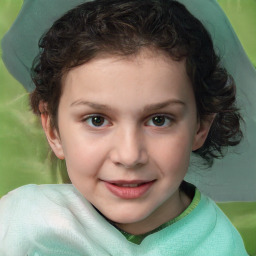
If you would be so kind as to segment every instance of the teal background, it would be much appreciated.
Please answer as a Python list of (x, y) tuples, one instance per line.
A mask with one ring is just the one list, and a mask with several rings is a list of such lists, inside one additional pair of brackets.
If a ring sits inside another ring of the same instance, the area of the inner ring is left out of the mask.
[[(9, 74), (0, 59), (0, 197), (15, 188), (25, 184), (34, 183), (38, 184), (43, 183), (57, 183), (61, 182), (61, 175), (55, 161), (51, 162), (50, 153), (48, 146), (39, 122), (35, 116), (30, 112), (27, 93), (19, 83)], [(218, 1), (223, 8), (231, 22), (246, 51), (254, 66), (256, 66), (256, 0), (220, 0)], [(244, 239), (246, 247), (250, 255), (256, 255), (256, 245), (255, 241), (256, 235), (256, 203), (232, 203), (228, 204), (219, 204), (241, 233)], [(22, 5), (23, 0), (0, 0), (0, 41), (4, 34), (10, 27), (18, 13)]]

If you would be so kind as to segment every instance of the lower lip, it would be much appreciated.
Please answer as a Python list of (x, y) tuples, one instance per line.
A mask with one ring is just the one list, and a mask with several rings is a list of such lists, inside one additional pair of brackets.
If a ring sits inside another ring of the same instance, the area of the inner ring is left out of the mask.
[(124, 187), (118, 186), (114, 184), (107, 182), (105, 182), (105, 184), (109, 191), (113, 193), (114, 195), (123, 199), (134, 199), (138, 198), (142, 196), (150, 189), (154, 182), (155, 181), (151, 181), (143, 184), (137, 187)]

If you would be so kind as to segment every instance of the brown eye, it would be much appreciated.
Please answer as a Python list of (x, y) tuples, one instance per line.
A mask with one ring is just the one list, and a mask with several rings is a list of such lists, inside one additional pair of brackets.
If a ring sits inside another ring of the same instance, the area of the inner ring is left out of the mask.
[(164, 127), (169, 126), (171, 122), (171, 118), (165, 115), (155, 115), (157, 116), (153, 116), (147, 123), (147, 126), (153, 126)]
[(105, 126), (109, 123), (108, 122), (105, 118), (101, 116), (93, 115), (94, 116), (90, 116), (85, 119), (85, 120), (89, 126), (96, 127), (100, 127)]
[(165, 121), (165, 117), (161, 116), (156, 116), (152, 118), (152, 122), (157, 126), (161, 126), (164, 125)]

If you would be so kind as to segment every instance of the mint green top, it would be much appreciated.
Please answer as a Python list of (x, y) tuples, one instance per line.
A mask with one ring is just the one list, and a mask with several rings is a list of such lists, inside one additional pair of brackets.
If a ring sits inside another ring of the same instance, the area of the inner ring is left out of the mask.
[(128, 241), (122, 233), (111, 224), (70, 184), (60, 184), (56, 185), (28, 185), (18, 188), (0, 199), (0, 255), (9, 256), (90, 256), (100, 255), (117, 256), (169, 256), (230, 256), (247, 256), (242, 239), (237, 231), (228, 219), (212, 200), (204, 195), (197, 192), (191, 205), (179, 216), (145, 237), (139, 244)]

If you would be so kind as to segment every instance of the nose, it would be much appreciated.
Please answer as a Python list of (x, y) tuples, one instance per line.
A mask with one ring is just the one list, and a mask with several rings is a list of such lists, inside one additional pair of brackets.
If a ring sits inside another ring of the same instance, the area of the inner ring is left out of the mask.
[(148, 160), (148, 154), (146, 148), (144, 136), (135, 129), (127, 129), (120, 131), (115, 134), (115, 138), (113, 140), (113, 147), (110, 156), (111, 159), (114, 164), (122, 166), (126, 168), (133, 169), (146, 164)]

